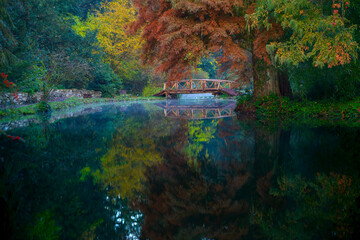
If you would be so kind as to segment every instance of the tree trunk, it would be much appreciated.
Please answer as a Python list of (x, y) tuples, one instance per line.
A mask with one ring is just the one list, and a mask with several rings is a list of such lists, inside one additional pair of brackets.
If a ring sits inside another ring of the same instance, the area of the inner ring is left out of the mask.
[(261, 97), (268, 96), (272, 94), (279, 96), (284, 96), (292, 98), (292, 93), (291, 88), (287, 74), (277, 69), (273, 66), (268, 64), (262, 60), (257, 58), (253, 55), (252, 61), (253, 65), (252, 69), (253, 71), (254, 93), (255, 98)]
[(293, 99), (293, 96), (291, 87), (288, 74), (287, 73), (283, 71), (279, 71), (279, 80), (280, 92), (281, 96), (290, 97), (288, 98)]

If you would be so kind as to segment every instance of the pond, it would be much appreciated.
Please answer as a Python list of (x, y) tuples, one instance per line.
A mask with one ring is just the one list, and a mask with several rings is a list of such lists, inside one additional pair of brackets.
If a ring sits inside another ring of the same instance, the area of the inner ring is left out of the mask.
[(12, 141), (4, 136), (0, 136), (1, 218), (4, 239), (354, 239), (358, 235), (360, 182), (359, 176), (360, 164), (360, 127), (313, 125), (307, 123), (287, 124), (264, 124), (246, 116), (237, 116), (234, 112), (235, 103), (228, 100), (209, 100), (203, 101), (173, 100), (172, 101), (121, 103), (99, 106), (88, 106), (78, 114), (68, 114), (64, 117), (50, 118), (44, 117), (38, 120), (12, 126), (9, 132), (24, 138), (26, 142)]

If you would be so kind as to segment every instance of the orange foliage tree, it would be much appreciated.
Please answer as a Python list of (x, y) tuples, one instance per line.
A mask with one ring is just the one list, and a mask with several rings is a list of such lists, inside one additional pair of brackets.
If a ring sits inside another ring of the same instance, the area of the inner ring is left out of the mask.
[[(354, 26), (346, 24), (345, 11), (349, 3), (345, 3), (341, 12), (337, 9), (329, 14), (324, 13), (323, 9), (326, 3), (315, 1), (300, 0), (294, 1), (280, 0), (139, 0), (134, 0), (135, 5), (139, 12), (137, 20), (132, 24), (132, 32), (143, 29), (142, 36), (145, 41), (142, 58), (148, 63), (158, 65), (157, 70), (169, 73), (169, 81), (175, 81), (190, 76), (190, 72), (196, 65), (202, 57), (214, 52), (221, 52), (219, 61), (223, 70), (229, 70), (237, 74), (240, 81), (246, 83), (253, 77), (255, 98), (272, 94), (291, 96), (291, 89), (287, 76), (278, 67), (286, 68), (307, 61), (313, 62), (315, 67), (322, 67), (326, 65), (330, 67), (348, 63), (357, 56), (358, 45), (353, 38)], [(341, 4), (332, 5), (340, 9)]]
[(133, 0), (139, 12), (137, 20), (132, 26), (132, 31), (143, 29), (142, 37), (145, 41), (142, 57), (145, 62), (157, 65), (157, 70), (169, 73), (169, 81), (175, 81), (189, 76), (192, 67), (196, 66), (201, 57), (213, 52), (222, 52), (219, 60), (223, 71), (227, 69), (237, 73), (241, 82), (248, 83), (252, 76), (254, 80), (254, 95), (259, 96), (267, 95), (271, 93), (280, 94), (281, 91), (277, 73), (271, 65), (270, 59), (266, 51), (266, 46), (269, 41), (278, 39), (284, 34), (279, 24), (273, 24), (273, 28), (250, 33), (246, 28), (245, 14), (252, 14), (255, 10), (254, 1), (230, 0), (215, 1), (205, 0), (200, 1), (184, 0), (149, 0), (145, 1), (139, 0)]

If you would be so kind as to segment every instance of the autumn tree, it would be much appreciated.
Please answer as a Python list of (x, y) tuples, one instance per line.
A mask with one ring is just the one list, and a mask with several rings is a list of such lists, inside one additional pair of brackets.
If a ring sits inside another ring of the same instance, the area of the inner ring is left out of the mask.
[(290, 30), (292, 34), (287, 38), (280, 41), (275, 41), (268, 45), (267, 48), (270, 55), (275, 56), (274, 62), (284, 65), (295, 65), (308, 60), (312, 62), (314, 66), (322, 67), (326, 66), (330, 68), (335, 66), (348, 64), (352, 59), (357, 57), (358, 44), (353, 38), (354, 31), (357, 26), (349, 24), (345, 17), (349, 3), (344, 1), (333, 0), (331, 7), (332, 11), (326, 11), (326, 5), (319, 1), (312, 2), (307, 0), (287, 1), (289, 0), (260, 0), (255, 12), (251, 15), (246, 16), (249, 21), (249, 27), (261, 28), (271, 28), (269, 18), (279, 23), (283, 29)]
[[(190, 75), (192, 65), (196, 66), (202, 56), (215, 52), (222, 51), (219, 61), (223, 67), (237, 72), (241, 81), (248, 82), (253, 76), (255, 96), (265, 96), (270, 94), (285, 95), (290, 93), (288, 79), (275, 68), (276, 60), (281, 59), (281, 52), (279, 47), (274, 46), (267, 48), (268, 44), (272, 42), (280, 44), (289, 41), (293, 41), (301, 46), (289, 53), (291, 59), (298, 55), (303, 51), (311, 51), (307, 58), (320, 59), (326, 65), (331, 66), (349, 62), (346, 56), (354, 55), (357, 44), (353, 41), (350, 28), (344, 25), (345, 19), (341, 16), (328, 16), (319, 14), (321, 4), (316, 1), (266, 1), (259, 1), (225, 0), (221, 1), (167, 0), (149, 0), (145, 1), (135, 0), (135, 4), (139, 12), (138, 18), (133, 27), (134, 31), (143, 29), (142, 37), (145, 41), (142, 58), (147, 62), (158, 65), (158, 70), (169, 73), (169, 80), (174, 81)], [(305, 29), (296, 31), (293, 25), (296, 18), (311, 31), (311, 41), (306, 41)], [(324, 51), (319, 51), (319, 48), (326, 49), (333, 55), (336, 50), (345, 61), (340, 61), (324, 55)], [(318, 36), (326, 41), (313, 41)], [(330, 19), (336, 19), (336, 27), (333, 23)], [(336, 49), (341, 45), (341, 50)], [(318, 46), (322, 42), (326, 44)]]
[(78, 34), (84, 37), (88, 31), (97, 31), (97, 44), (103, 49), (106, 54), (105, 58), (107, 62), (109, 62), (112, 68), (118, 72), (123, 71), (127, 64), (134, 64), (135, 58), (138, 54), (138, 50), (141, 45), (139, 35), (129, 36), (125, 30), (126, 25), (135, 20), (135, 9), (129, 5), (128, 0), (117, 0), (110, 2), (102, 3), (100, 9), (96, 11), (94, 15), (89, 15), (87, 21), (82, 22), (79, 17), (75, 17), (76, 24), (73, 28)]
[(269, 20), (278, 22), (285, 31), (285, 36), (279, 41), (273, 41), (266, 46), (266, 50), (272, 57), (273, 64), (287, 70), (291, 76), (291, 82), (292, 86), (299, 97), (313, 98), (325, 98), (348, 99), (357, 96), (358, 89), (357, 84), (360, 80), (356, 75), (360, 65), (354, 61), (357, 57), (359, 49), (358, 47), (359, 37), (355, 24), (359, 24), (358, 17), (359, 16), (358, 1), (341, 1), (337, 0), (329, 1), (310, 1), (306, 0), (288, 1), (281, 1), (263, 0), (257, 2), (258, 4), (255, 12), (247, 16), (248, 28), (258, 29), (269, 28)]
[[(133, 25), (132, 30), (140, 30), (143, 26), (143, 31), (142, 36), (145, 41), (142, 56), (145, 62), (158, 65), (157, 70), (169, 73), (169, 80), (174, 81), (190, 75), (192, 70), (204, 55), (214, 52), (223, 51), (220, 63), (231, 63), (233, 70), (241, 69), (245, 68), (249, 57), (249, 53), (239, 45), (246, 45), (246, 43), (235, 43), (232, 35), (240, 35), (245, 32), (245, 21), (244, 17), (239, 17), (234, 14), (234, 8), (239, 6), (240, 1), (205, 2), (153, 0), (147, 1), (140, 1), (136, 0), (134, 2), (139, 11), (138, 19)], [(248, 80), (251, 75), (246, 75)]]

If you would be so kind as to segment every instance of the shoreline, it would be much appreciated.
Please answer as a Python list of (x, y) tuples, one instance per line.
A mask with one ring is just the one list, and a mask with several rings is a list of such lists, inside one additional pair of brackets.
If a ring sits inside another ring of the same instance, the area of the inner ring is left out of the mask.
[[(53, 113), (54, 112), (71, 108), (79, 106), (94, 104), (101, 103), (99, 104), (110, 103), (124, 102), (145, 101), (150, 101), (161, 100), (161, 98), (151, 97), (131, 97), (125, 96), (127, 97), (105, 98), (80, 98), (72, 97), (74, 98), (69, 98), (63, 101), (58, 101), (48, 102), (51, 107)], [(36, 115), (37, 102), (36, 104), (32, 104), (24, 106), (20, 106), (13, 108), (8, 108), (0, 109), (0, 121), (17, 119), (25, 116), (29, 116)]]
[[(358, 98), (351, 101), (335, 102), (318, 102), (314, 101), (300, 102), (272, 97), (257, 102), (253, 102), (248, 98), (239, 98), (236, 104), (235, 110), (239, 119), (245, 118), (252, 119), (260, 124), (269, 126), (276, 125), (288, 126), (292, 123), (310, 125), (314, 126), (335, 125), (360, 126), (360, 99)], [(63, 101), (56, 101), (48, 103), (53, 108), (49, 119), (52, 123), (59, 119), (89, 114), (93, 110), (99, 109), (100, 106), (116, 103), (130, 103), (144, 101), (148, 102), (153, 101), (166, 101), (166, 99), (157, 97), (134, 97), (125, 96), (113, 98), (70, 98)], [(15, 108), (0, 109), (0, 129), (5, 131), (24, 126), (33, 123), (39, 122), (39, 114), (36, 113), (37, 104), (26, 105)], [(217, 100), (225, 100), (227, 99), (221, 98)], [(237, 101), (231, 98), (227, 100)]]
[[(35, 106), (31, 105), (31, 110), (30, 114), (21, 114), (17, 113), (10, 116), (6, 116), (0, 119), (0, 131), (6, 131), (11, 130), (17, 128), (26, 127), (31, 124), (37, 124), (42, 122), (41, 119), (42, 116), (46, 119), (48, 117), (47, 121), (50, 123), (53, 123), (59, 120), (67, 118), (76, 117), (93, 113), (102, 112), (102, 106), (110, 105), (115, 103), (124, 104), (124, 108), (135, 102), (140, 102), (161, 101), (161, 99), (152, 99), (138, 98), (131, 100), (97, 99), (82, 101), (77, 101), (83, 99), (76, 99), (76, 105), (73, 101), (61, 104), (61, 106), (57, 106), (53, 111), (47, 114), (41, 115), (37, 114), (35, 110)], [(26, 108), (25, 106), (20, 108)], [(34, 113), (31, 113), (33, 109)]]

